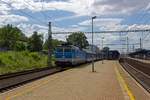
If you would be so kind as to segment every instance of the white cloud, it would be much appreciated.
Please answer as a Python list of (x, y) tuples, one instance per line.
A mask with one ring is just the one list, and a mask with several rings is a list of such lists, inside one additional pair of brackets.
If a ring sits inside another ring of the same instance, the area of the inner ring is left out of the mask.
[(11, 15), (1, 15), (0, 18), (0, 25), (4, 25), (12, 23), (11, 24), (13, 23), (22, 22), (28, 21), (28, 18), (23, 16), (10, 14)]
[[(26, 36), (31, 36), (32, 35), (34, 31), (36, 31), (41, 34), (43, 34), (45, 40), (47, 38), (48, 34), (48, 26), (46, 26), (35, 24), (22, 23), (16, 26), (22, 30), (25, 35), (26, 33)], [(79, 31), (84, 30), (84, 27), (76, 27), (64, 28), (53, 26), (52, 27), (52, 31), (53, 33), (58, 32), (71, 32), (69, 31), (75, 32)], [(53, 38), (55, 39), (59, 39), (60, 40), (65, 41), (66, 37), (70, 34), (53, 34)]]
[(80, 15), (71, 15), (73, 16), (68, 16), (55, 19), (53, 20), (55, 21), (59, 21), (71, 19), (78, 18), (82, 16)]
[(146, 10), (150, 10), (150, 2), (146, 8)]
[[(99, 26), (99, 24), (100, 24), (103, 23), (101, 24), (113, 23), (117, 24), (122, 22), (123, 19), (119, 18), (98, 18), (100, 19), (96, 19), (95, 18), (94, 23)], [(80, 23), (79, 25), (90, 25), (91, 24), (91, 20), (87, 20), (85, 21)]]
[[(94, 21), (94, 25), (98, 27), (99, 27), (100, 30), (108, 30), (106, 31), (111, 30), (122, 30), (126, 28), (128, 26), (126, 25), (121, 25), (121, 22), (124, 20), (120, 18), (98, 18), (100, 19), (95, 19)], [(86, 20), (80, 23), (79, 24), (79, 25), (84, 26), (90, 26), (91, 24), (91, 20)]]
[(148, 6), (149, 1), (147, 0), (128, 0), (76, 0), (58, 1), (49, 1), (41, 2), (41, 0), (7, 0), (2, 0), (5, 2), (12, 5), (13, 9), (28, 9), (32, 11), (36, 11), (55, 10), (62, 10), (72, 12), (78, 15), (90, 15), (90, 16), (94, 14), (99, 15), (108, 15), (113, 14), (111, 15), (118, 14), (130, 14), (134, 11), (142, 9)]
[(111, 14), (130, 14), (135, 11), (138, 10), (140, 10), (144, 8), (148, 5), (149, 1), (150, 0), (96, 0), (96, 3), (95, 1), (93, 8), (94, 6), (94, 13), (97, 14), (103, 15), (108, 14), (106, 15)]
[(62, 10), (77, 13), (75, 14), (79, 14), (88, 13), (88, 10), (94, 0), (83, 0), (77, 1), (77, 0), (61, 1), (56, 1), (44, 2), (32, 0), (3, 0), (2, 3), (3, 4), (7, 3), (10, 4), (11, 4), (12, 8), (15, 9), (28, 9), (32, 11), (40, 11), (44, 10), (42, 11), (49, 10)]
[(144, 25), (146, 24), (139, 24), (141, 25), (137, 24), (133, 24), (133, 25), (128, 26), (128, 29), (150, 29), (150, 25), (148, 24)]
[(70, 27), (66, 28), (54, 27), (53, 30), (54, 28), (53, 32), (72, 32), (83, 31), (87, 28), (85, 27), (81, 27), (75, 26), (77, 27)]
[(48, 32), (48, 28), (49, 27), (36, 24), (32, 24), (22, 23), (16, 26), (21, 29), (25, 35), (26, 33), (27, 36), (31, 36), (32, 35), (34, 31), (36, 31), (43, 34), (47, 34)]
[(7, 4), (1, 4), (0, 2), (0, 15), (3, 15), (4, 13), (4, 15), (9, 13), (10, 9), (11, 10), (10, 6), (9, 8)]

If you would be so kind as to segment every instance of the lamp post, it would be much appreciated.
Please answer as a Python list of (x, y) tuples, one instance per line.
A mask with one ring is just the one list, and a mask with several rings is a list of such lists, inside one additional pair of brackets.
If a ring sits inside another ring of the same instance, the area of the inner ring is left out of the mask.
[(103, 46), (103, 41), (104, 37), (102, 37), (102, 65), (104, 62), (103, 61), (104, 57)]
[[(93, 44), (94, 46), (93, 41), (93, 20), (96, 19), (96, 16), (93, 16), (92, 19), (92, 52), (94, 52), (94, 49)], [(92, 55), (92, 72), (94, 72), (94, 55)]]
[(52, 45), (52, 33), (51, 26), (51, 22), (49, 22), (49, 26), (48, 35), (48, 59), (47, 64), (48, 62), (48, 67), (52, 67), (52, 61), (51, 63), (52, 57), (52, 47), (51, 49)]

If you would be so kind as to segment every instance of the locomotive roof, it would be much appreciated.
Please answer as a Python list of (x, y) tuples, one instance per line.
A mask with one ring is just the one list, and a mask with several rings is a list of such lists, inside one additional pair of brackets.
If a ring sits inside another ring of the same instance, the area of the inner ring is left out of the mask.
[(79, 48), (73, 45), (60, 45), (56, 47), (68, 47), (76, 49), (80, 49)]

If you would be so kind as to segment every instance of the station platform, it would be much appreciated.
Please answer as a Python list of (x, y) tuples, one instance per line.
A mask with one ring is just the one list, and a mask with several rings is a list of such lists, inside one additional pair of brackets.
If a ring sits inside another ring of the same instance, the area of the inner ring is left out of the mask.
[(150, 60), (141, 59), (128, 57), (130, 59), (136, 60), (141, 62), (150, 64)]
[(150, 94), (139, 85), (119, 64), (118, 61), (104, 61), (104, 64), (100, 61), (96, 62), (95, 63), (95, 72), (91, 72), (92, 66), (91, 68), (91, 64), (81, 65), (80, 67), (76, 67), (59, 73), (54, 74), (32, 82), (5, 92), (0, 94), (0, 100), (150, 100)]

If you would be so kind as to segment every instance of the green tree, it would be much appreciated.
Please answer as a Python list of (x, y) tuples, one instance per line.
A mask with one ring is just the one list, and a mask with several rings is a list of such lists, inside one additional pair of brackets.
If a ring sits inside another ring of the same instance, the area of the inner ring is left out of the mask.
[(28, 50), (33, 52), (36, 51), (40, 51), (44, 48), (42, 47), (43, 45), (43, 36), (38, 34), (36, 31), (35, 31), (31, 37), (29, 38), (28, 43), (28, 47), (27, 45)]
[(15, 27), (11, 26), (13, 25), (7, 24), (9, 25), (4, 26), (1, 28), (0, 29), (0, 48), (4, 48), (10, 50), (15, 50), (16, 45), (17, 41), (23, 41), (21, 40), (25, 41), (26, 39), (26, 37), (19, 28)]
[(14, 47), (15, 51), (22, 51), (26, 50), (26, 42), (22, 42), (18, 41), (20, 42), (16, 42), (15, 49)]
[(82, 49), (82, 48), (86, 48), (89, 44), (87, 40), (87, 38), (84, 33), (80, 32), (76, 32), (74, 33), (73, 33), (67, 37), (69, 38), (65, 39), (67, 40), (67, 42), (73, 45), (77, 46)]
[(108, 58), (110, 48), (109, 47), (105, 47), (102, 49), (103, 55), (104, 53), (104, 58), (108, 59), (106, 58)]
[[(65, 42), (61, 41), (60, 41), (56, 39), (52, 39), (52, 49), (54, 50), (57, 46), (62, 44), (63, 43)], [(44, 49), (47, 50), (48, 50), (48, 40), (46, 40), (43, 46)]]
[(108, 52), (109, 51), (109, 47), (105, 47), (104, 46), (103, 51)]

